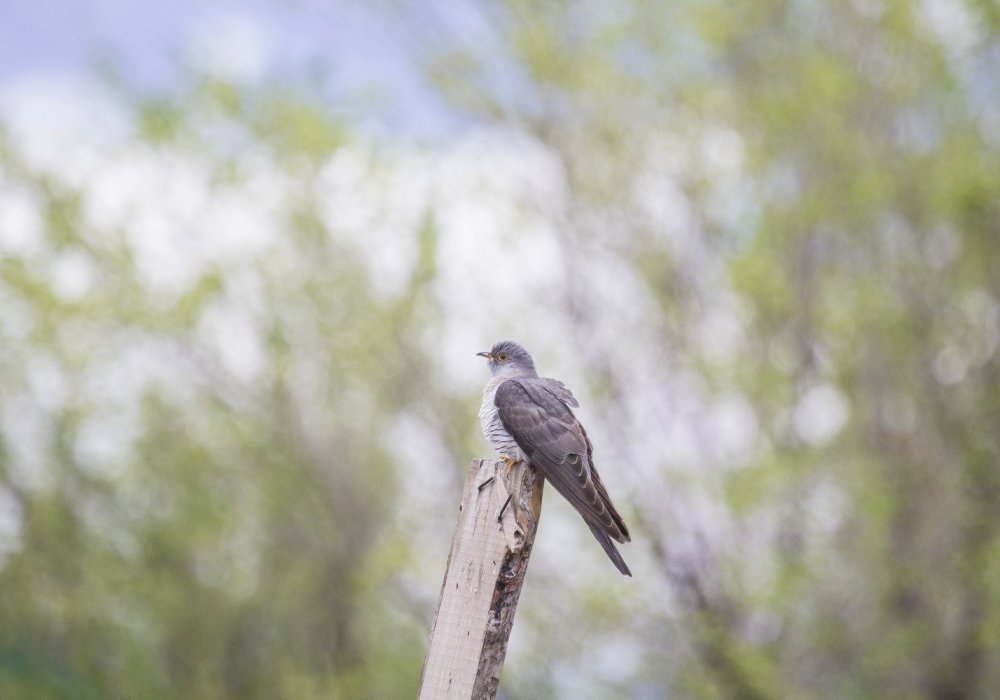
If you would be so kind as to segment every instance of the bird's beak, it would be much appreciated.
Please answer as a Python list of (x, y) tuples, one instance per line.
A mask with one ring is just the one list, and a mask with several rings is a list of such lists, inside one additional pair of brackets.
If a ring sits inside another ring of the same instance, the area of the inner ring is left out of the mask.
[(492, 359), (492, 354), (488, 351), (485, 351), (477, 353), (477, 356), (483, 357), (488, 359)]

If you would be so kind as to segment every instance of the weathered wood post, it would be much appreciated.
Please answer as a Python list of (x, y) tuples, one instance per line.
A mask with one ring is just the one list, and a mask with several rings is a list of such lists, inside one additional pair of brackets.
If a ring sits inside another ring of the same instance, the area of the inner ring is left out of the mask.
[(532, 468), (521, 462), (510, 472), (501, 460), (473, 460), (466, 480), (460, 509), (420, 681), (419, 700), (483, 700), (495, 698), (518, 599), (526, 571), (540, 514), (543, 480)]

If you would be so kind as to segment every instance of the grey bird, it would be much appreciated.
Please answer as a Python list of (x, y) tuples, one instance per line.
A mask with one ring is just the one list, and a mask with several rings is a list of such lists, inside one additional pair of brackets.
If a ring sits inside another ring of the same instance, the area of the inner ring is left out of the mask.
[(584, 429), (572, 410), (579, 405), (572, 392), (557, 380), (538, 376), (531, 356), (521, 345), (509, 340), (497, 342), (490, 350), (476, 354), (487, 359), (493, 376), (485, 387), (479, 416), (484, 435), (509, 467), (524, 460), (535, 467), (569, 502), (581, 515), (608, 556), (622, 574), (632, 576), (630, 571), (611, 539), (621, 543), (630, 542), (628, 529), (610, 499), (593, 461), (593, 447)]

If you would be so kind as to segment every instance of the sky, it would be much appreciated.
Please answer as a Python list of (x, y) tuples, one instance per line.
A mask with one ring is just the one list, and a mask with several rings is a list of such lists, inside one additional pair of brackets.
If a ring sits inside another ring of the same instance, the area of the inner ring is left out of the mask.
[[(378, 133), (438, 138), (459, 126), (455, 115), (427, 85), (420, 57), (429, 42), (437, 42), (442, 35), (480, 37), (479, 18), (465, 3), (450, 3), (445, 13), (440, 2), (425, 3), (418, 9), (382, 3), (249, 0), (245, 2), (178, 0), (174, 2), (143, 2), (139, 0), (43, 0), (8, 4), (0, 28), (0, 97), (14, 89), (23, 94), (27, 85), (38, 89), (111, 80), (141, 94), (158, 95), (178, 90), (193, 76), (208, 75), (239, 84), (270, 82), (318, 91), (335, 109), (345, 109), (361, 127)], [(461, 31), (453, 32), (448, 24), (461, 24)]]

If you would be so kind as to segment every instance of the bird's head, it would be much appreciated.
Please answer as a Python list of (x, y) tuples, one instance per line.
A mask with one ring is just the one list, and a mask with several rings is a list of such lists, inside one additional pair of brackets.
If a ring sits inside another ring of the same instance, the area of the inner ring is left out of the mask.
[(537, 376), (533, 361), (529, 353), (520, 345), (512, 341), (506, 340), (495, 343), (490, 351), (478, 352), (478, 356), (484, 357), (488, 360), (491, 371), (494, 376), (506, 376), (510, 377), (523, 376)]

